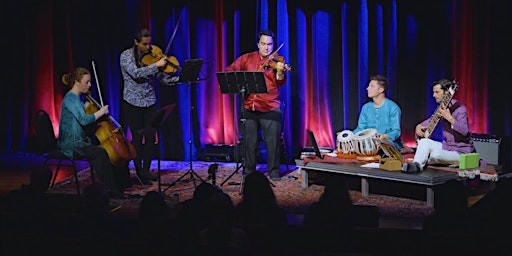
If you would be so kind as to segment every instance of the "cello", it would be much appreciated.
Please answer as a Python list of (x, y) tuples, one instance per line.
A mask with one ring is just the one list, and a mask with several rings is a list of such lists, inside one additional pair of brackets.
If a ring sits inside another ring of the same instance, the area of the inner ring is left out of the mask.
[[(95, 135), (99, 142), (99, 146), (106, 150), (111, 162), (114, 166), (122, 166), (126, 164), (131, 160), (135, 159), (136, 155), (136, 151), (132, 144), (125, 137), (121, 125), (110, 115), (107, 117), (103, 117), (97, 120), (97, 126), (95, 130)], [(92, 114), (99, 110), (104, 103), (99, 104), (90, 94), (86, 96), (87, 103), (86, 101), (85, 114)], [(97, 84), (101, 102), (101, 94), (94, 64), (94, 62), (92, 62), (94, 72)]]

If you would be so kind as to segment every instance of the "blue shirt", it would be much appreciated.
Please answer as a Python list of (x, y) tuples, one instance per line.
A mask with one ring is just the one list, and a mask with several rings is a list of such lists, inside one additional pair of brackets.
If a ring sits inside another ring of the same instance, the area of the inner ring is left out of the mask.
[(96, 121), (94, 114), (87, 115), (85, 112), (85, 106), (78, 95), (72, 92), (67, 92), (62, 102), (61, 109), (59, 130), (58, 145), (64, 154), (72, 160), (74, 151), (80, 154), (83, 154), (83, 148), (91, 144), (90, 138), (87, 136), (83, 127)]
[(373, 101), (368, 102), (363, 105), (359, 117), (357, 127), (353, 131), (354, 134), (360, 131), (371, 128), (376, 129), (378, 134), (387, 134), (389, 137), (388, 141), (392, 142), (399, 151), (402, 149), (402, 143), (400, 139), (401, 131), (400, 125), (401, 115), (401, 109), (395, 102), (386, 98), (381, 106), (375, 108)]

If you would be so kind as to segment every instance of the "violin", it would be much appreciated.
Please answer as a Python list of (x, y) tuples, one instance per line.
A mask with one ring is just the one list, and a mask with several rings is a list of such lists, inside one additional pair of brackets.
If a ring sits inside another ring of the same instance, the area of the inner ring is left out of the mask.
[(277, 66), (277, 62), (280, 62), (284, 64), (284, 67), (286, 71), (291, 71), (291, 67), (286, 64), (284, 58), (284, 57), (277, 55), (277, 53), (284, 45), (284, 41), (274, 52), (267, 57), (267, 59), (263, 65), (261, 65), (261, 68), (271, 68), (275, 70)]
[(277, 62), (281, 62), (284, 63), (284, 67), (286, 71), (291, 71), (291, 67), (285, 63), (284, 57), (277, 55), (271, 55), (269, 58), (263, 65), (264, 68), (269, 68), (276, 69), (277, 65)]
[(161, 68), (163, 72), (167, 73), (168, 74), (176, 73), (177, 71), (181, 70), (180, 65), (176, 57), (172, 56), (166, 56), (163, 52), (161, 48), (155, 45), (151, 45), (151, 51), (144, 55), (141, 60), (142, 64), (146, 66), (150, 65), (158, 61), (163, 58), (167, 59), (167, 64), (163, 67)]

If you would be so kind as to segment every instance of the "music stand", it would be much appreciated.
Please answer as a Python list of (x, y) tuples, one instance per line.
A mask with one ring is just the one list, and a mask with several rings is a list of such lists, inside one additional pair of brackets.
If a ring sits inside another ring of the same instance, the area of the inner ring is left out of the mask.
[(203, 63), (203, 59), (188, 59), (190, 60), (186, 60), (181, 68), (181, 73), (179, 77), (179, 82), (193, 83), (198, 81), (198, 77)]
[[(185, 82), (189, 84), (187, 85), (192, 85), (199, 81), (198, 78), (201, 68), (203, 61), (202, 59), (190, 59), (185, 61), (181, 69), (181, 73), (180, 75), (179, 82)], [(196, 186), (194, 175), (203, 183), (203, 179), (193, 170), (192, 157), (192, 144), (193, 130), (192, 125), (193, 111), (194, 107), (192, 103), (192, 86), (190, 86), (190, 117), (189, 123), (190, 127), (189, 136), (190, 136), (189, 143), (189, 170), (180, 177), (175, 181), (169, 184), (165, 184), (168, 186), (162, 191), (164, 192), (171, 187), (175, 185), (180, 181), (187, 175), (190, 174), (190, 177), (194, 183), (194, 186)]]
[[(239, 93), (241, 97), (240, 108), (240, 116), (241, 124), (244, 130), (243, 133), (243, 137), (245, 137), (245, 126), (244, 107), (245, 93), (268, 93), (263, 71), (262, 72), (233, 71), (235, 72), (217, 72), (217, 77), (222, 94), (235, 94)], [(243, 156), (242, 158), (242, 164), (238, 167), (238, 157), (237, 160), (237, 165), (235, 169), (220, 185), (221, 186), (237, 173), (244, 163)], [(242, 138), (242, 142), (244, 147), (244, 153), (247, 153), (246, 141)], [(242, 186), (244, 177), (242, 177), (242, 181), (240, 184)]]
[[(166, 120), (170, 113), (176, 105), (177, 104), (174, 103), (167, 105), (157, 110), (155, 114), (152, 118), (149, 126), (146, 127), (137, 131), (139, 134), (143, 134), (150, 129), (155, 129), (158, 135), (158, 139), (160, 140), (161, 136), (160, 128), (164, 121)], [(161, 187), (161, 167), (160, 160), (161, 162), (160, 149), (160, 143), (158, 143), (156, 154), (158, 166), (158, 189), (159, 193), (161, 190), (160, 185)], [(137, 179), (142, 183), (141, 179), (137, 176)]]

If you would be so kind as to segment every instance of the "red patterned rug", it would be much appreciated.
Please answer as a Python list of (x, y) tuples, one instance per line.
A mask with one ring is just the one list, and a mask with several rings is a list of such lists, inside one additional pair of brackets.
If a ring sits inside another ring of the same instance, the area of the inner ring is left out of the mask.
[[(192, 163), (179, 161), (161, 161), (160, 167), (162, 178), (161, 190), (166, 194), (169, 205), (173, 206), (179, 201), (183, 201), (191, 198), (196, 185), (200, 183), (198, 176), (205, 182), (214, 183), (208, 176), (208, 168), (213, 162), (192, 161)], [(279, 205), (283, 207), (287, 212), (299, 214), (304, 213), (311, 204), (318, 200), (323, 191), (324, 186), (313, 184), (306, 188), (301, 188), (299, 168), (291, 164), (288, 169), (284, 164), (281, 169), (282, 180), (274, 183), (274, 190)], [(412, 217), (425, 217), (431, 215), (434, 211), (432, 207), (428, 207), (425, 201), (381, 195), (371, 194), (367, 197), (363, 197), (359, 191), (350, 190), (350, 194), (354, 205), (366, 205), (377, 206), (382, 216)], [(241, 179), (241, 169), (236, 173), (236, 163), (218, 163), (219, 167), (216, 173), (215, 184), (225, 192), (230, 195), (235, 204), (241, 200), (241, 185), (230, 185), (230, 183), (238, 183)], [(126, 189), (124, 193), (135, 196), (127, 200), (115, 200), (116, 203), (127, 209), (138, 209), (140, 199), (137, 195), (143, 196), (147, 191), (158, 191), (158, 183), (148, 186), (138, 184), (131, 164), (131, 174), (134, 185)], [(50, 193), (57, 193), (76, 194), (76, 188), (73, 176), (56, 184), (54, 188), (50, 189)], [(79, 182), (82, 189), (91, 182), (89, 170), (84, 170), (79, 173)], [(158, 168), (157, 161), (153, 161), (151, 170), (156, 176)], [(265, 165), (258, 165), (258, 171), (266, 173)], [(189, 172), (191, 170), (195, 173)]]

